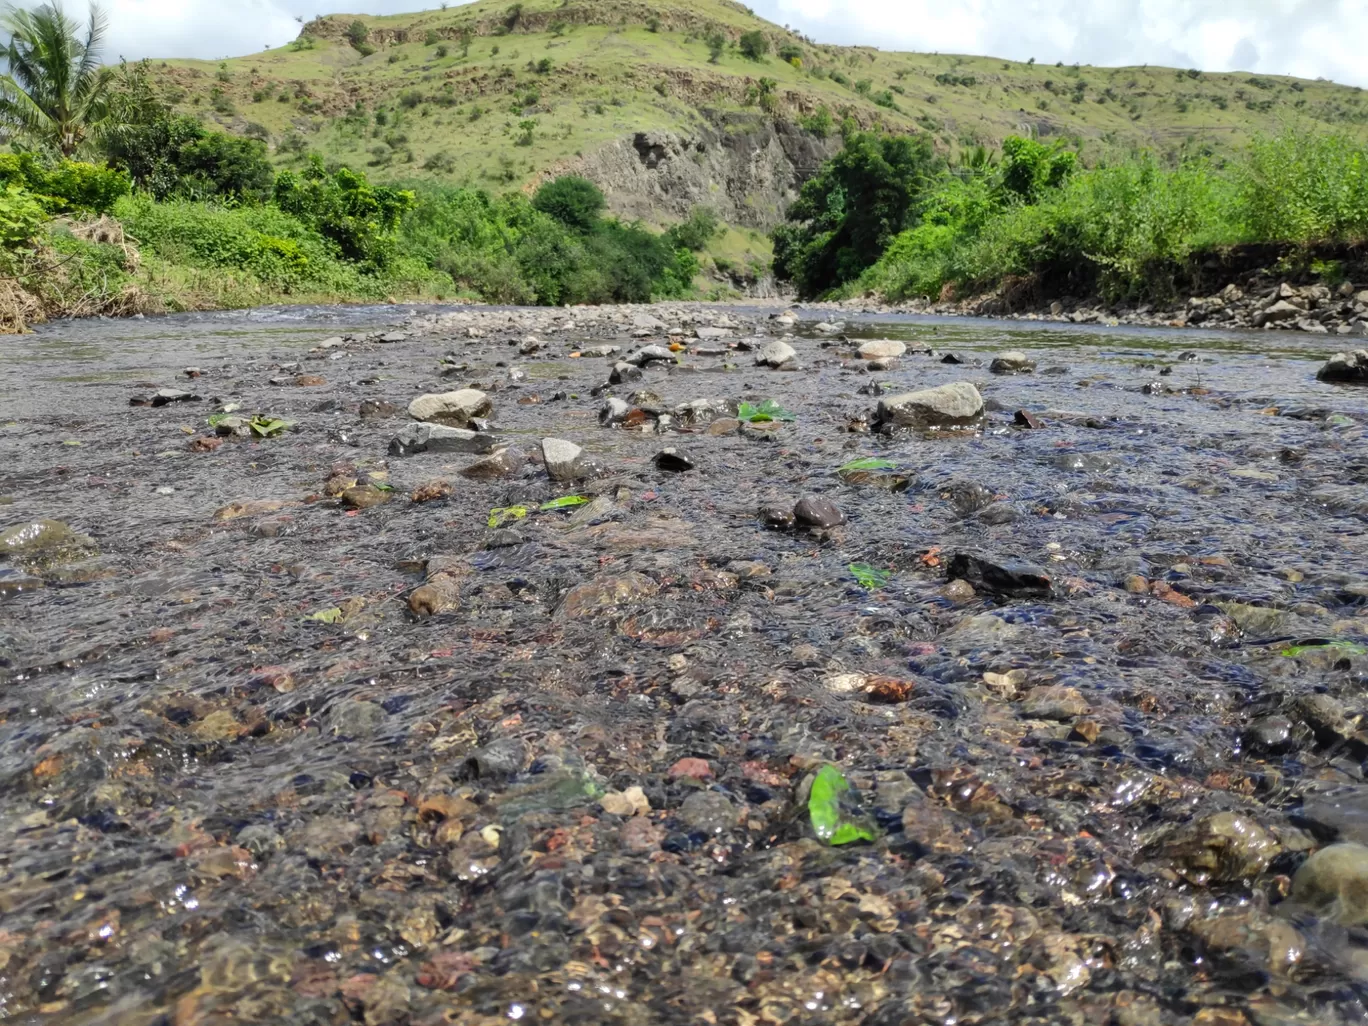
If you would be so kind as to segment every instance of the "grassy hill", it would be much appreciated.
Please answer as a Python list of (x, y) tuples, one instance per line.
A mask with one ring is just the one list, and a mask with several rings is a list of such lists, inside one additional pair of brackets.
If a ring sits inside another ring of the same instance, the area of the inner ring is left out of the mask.
[[(686, 141), (726, 123), (778, 123), (821, 130), (821, 112), (899, 131), (929, 133), (946, 152), (993, 145), (1009, 134), (1070, 137), (1088, 158), (1144, 146), (1171, 157), (1194, 151), (1220, 153), (1295, 119), (1368, 138), (1368, 109), (1362, 90), (1322, 81), (1149, 67), (1040, 66), (984, 57), (889, 52), (817, 44), (759, 18), (730, 0), (523, 0), (482, 0), (442, 10), (383, 17), (333, 15), (314, 20), (290, 46), (221, 62), (165, 61), (154, 69), (176, 105), (228, 130), (267, 139), (282, 164), (310, 151), (368, 168), (378, 180), (428, 179), (500, 189), (520, 186), (563, 169), (595, 171), (595, 154), (644, 132), (670, 133)], [(747, 58), (736, 45), (747, 32), (761, 32), (769, 51), (760, 61)], [(751, 227), (763, 228), (776, 214), (773, 203), (759, 206)], [(713, 62), (709, 37), (719, 33), (727, 45)], [(673, 220), (679, 210), (658, 209), (656, 222)]]

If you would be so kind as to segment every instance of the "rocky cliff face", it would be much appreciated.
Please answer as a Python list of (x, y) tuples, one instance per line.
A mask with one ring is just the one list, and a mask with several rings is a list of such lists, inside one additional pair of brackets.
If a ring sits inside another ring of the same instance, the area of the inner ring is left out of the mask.
[(612, 210), (622, 217), (658, 221), (684, 218), (697, 205), (711, 206), (725, 222), (739, 226), (768, 230), (780, 222), (803, 182), (842, 147), (840, 137), (816, 138), (792, 124), (756, 116), (730, 114), (713, 117), (711, 124), (687, 135), (647, 130), (618, 140), (557, 172), (583, 175), (602, 187)]

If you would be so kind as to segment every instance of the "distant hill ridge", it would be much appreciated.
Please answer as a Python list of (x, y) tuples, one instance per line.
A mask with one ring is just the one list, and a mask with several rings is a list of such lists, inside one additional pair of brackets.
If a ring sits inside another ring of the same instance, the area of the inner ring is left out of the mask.
[[(1185, 153), (1227, 153), (1258, 132), (1277, 132), (1288, 120), (1368, 138), (1368, 107), (1359, 88), (1282, 77), (1159, 68), (1046, 67), (985, 57), (890, 52), (814, 43), (727, 0), (523, 0), (482, 0), (441, 10), (381, 17), (334, 14), (315, 19), (286, 47), (221, 62), (167, 60), (154, 67), (176, 106), (232, 132), (266, 139), (282, 164), (311, 151), (367, 169), (378, 180), (427, 179), (499, 190), (530, 185), (552, 174), (575, 171), (601, 182), (615, 211), (663, 224), (678, 219), (699, 203), (713, 205), (729, 223), (761, 230), (780, 219), (803, 177), (839, 147), (839, 121), (928, 135), (951, 156), (980, 145), (991, 150), (1012, 133), (1062, 137), (1081, 147), (1086, 160), (1143, 147), (1171, 160)], [(750, 60), (739, 47), (747, 35), (764, 52)]]

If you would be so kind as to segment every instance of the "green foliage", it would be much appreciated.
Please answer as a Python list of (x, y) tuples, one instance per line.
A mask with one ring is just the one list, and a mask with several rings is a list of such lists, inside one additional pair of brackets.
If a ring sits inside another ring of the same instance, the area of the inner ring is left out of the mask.
[(589, 231), (597, 224), (606, 204), (603, 194), (595, 184), (583, 178), (575, 176), (562, 176), (541, 186), (533, 198), (534, 207), (575, 231), (585, 233)]
[(876, 590), (887, 584), (890, 578), (889, 572), (875, 568), (867, 564), (861, 563), (849, 564), (848, 569), (862, 588), (868, 591)]
[(865, 471), (890, 470), (896, 467), (895, 463), (886, 459), (874, 457), (867, 457), (854, 460), (838, 468), (838, 473)]
[(889, 136), (856, 132), (848, 136), (844, 149), (805, 184), (789, 212), (789, 222), (774, 231), (776, 275), (796, 283), (801, 296), (814, 297), (855, 279), (881, 255), (891, 239), (919, 220), (921, 198), (945, 166), (925, 137)]
[(717, 64), (727, 44), (727, 38), (719, 31), (713, 31), (707, 36), (705, 41), (709, 51), (709, 58), (711, 63)]
[(346, 39), (351, 46), (359, 51), (366, 47), (369, 37), (369, 30), (365, 23), (358, 19), (353, 21), (348, 27), (345, 34)]
[(864, 273), (856, 287), (898, 298), (935, 295), (950, 281), (973, 289), (993, 287), (1007, 276), (1043, 275), (1070, 279), (1113, 299), (1171, 295), (1180, 274), (1203, 253), (1242, 243), (1276, 243), (1298, 247), (1327, 242), (1358, 243), (1368, 240), (1368, 148), (1341, 136), (1287, 132), (1277, 137), (1256, 139), (1237, 159), (1218, 165), (1197, 158), (1169, 168), (1146, 156), (1081, 171), (1071, 153), (1030, 140), (1008, 139), (1000, 165), (983, 164), (948, 175), (922, 199), (919, 220), (892, 240), (876, 266)]
[(710, 240), (717, 236), (721, 228), (721, 222), (715, 211), (708, 207), (700, 206), (694, 208), (686, 220), (669, 228), (667, 236), (674, 247), (696, 252), (702, 251)]
[(875, 833), (868, 827), (846, 816), (841, 806), (843, 797), (849, 790), (849, 785), (843, 774), (834, 766), (826, 765), (816, 774), (811, 787), (808, 803), (810, 821), (814, 831), (819, 839), (835, 847), (859, 841), (872, 841), (876, 839)]
[(434, 29), (429, 29), (425, 31), (424, 42), (424, 46), (434, 46), (440, 43), (442, 38)]
[(364, 174), (343, 167), (330, 174), (324, 169), (321, 159), (315, 158), (302, 173), (282, 172), (275, 181), (274, 201), (283, 212), (293, 215), (334, 243), (344, 258), (379, 268), (385, 265), (392, 253), (395, 235), (402, 218), (416, 203), (413, 192), (370, 184)]
[(30, 245), (48, 219), (48, 214), (38, 199), (17, 183), (10, 182), (5, 184), (0, 192), (0, 245), (7, 251)]
[(800, 116), (798, 122), (801, 128), (820, 139), (826, 139), (836, 126), (830, 109), (825, 105), (821, 105), (815, 112), (809, 115)]
[(20, 188), (50, 214), (87, 213), (107, 213), (118, 199), (131, 191), (131, 183), (127, 173), (97, 165), (63, 159), (50, 165), (32, 153), (0, 154), (0, 186)]
[(796, 420), (795, 415), (773, 400), (768, 399), (758, 404), (747, 402), (739, 403), (737, 419), (749, 423), (757, 423), (778, 421), (785, 422), (792, 422)]
[(580, 495), (570, 495), (551, 500), (543, 504), (538, 508), (542, 511), (552, 511), (577, 507), (586, 504), (590, 501), (588, 497)]
[(1057, 145), (1047, 146), (1033, 139), (1010, 137), (1002, 143), (1002, 158), (1000, 164), (1000, 180), (1002, 188), (1020, 200), (1029, 203), (1037, 201), (1047, 190), (1058, 188), (1077, 166), (1077, 156)]
[(744, 57), (753, 61), (761, 61), (770, 51), (770, 42), (764, 33), (758, 30), (753, 30), (742, 34), (738, 42), (738, 48)]

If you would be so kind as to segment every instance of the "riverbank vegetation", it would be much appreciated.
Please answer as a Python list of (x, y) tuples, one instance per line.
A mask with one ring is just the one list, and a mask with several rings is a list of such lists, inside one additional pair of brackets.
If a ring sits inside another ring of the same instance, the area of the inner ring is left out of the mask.
[(1172, 298), (1197, 276), (1198, 267), (1245, 247), (1257, 247), (1288, 270), (1335, 282), (1345, 268), (1314, 258), (1327, 247), (1351, 246), (1368, 240), (1368, 148), (1347, 136), (1288, 129), (1278, 136), (1257, 138), (1229, 159), (1191, 159), (1167, 167), (1146, 153), (1084, 167), (1068, 148), (1019, 137), (1005, 140), (1000, 154), (977, 153), (953, 167), (915, 140), (849, 132), (844, 150), (806, 184), (786, 223), (775, 232), (776, 272), (807, 298), (876, 294), (890, 300), (945, 299), (983, 294), (1011, 283), (1038, 297), (1098, 295), (1110, 302)]
[(227, 307), (285, 301), (351, 301), (468, 296), (494, 301), (536, 304), (639, 302), (692, 295), (698, 252), (718, 227), (705, 210), (666, 234), (608, 216), (603, 194), (589, 181), (562, 176), (528, 197), (520, 192), (497, 198), (475, 189), (373, 184), (365, 173), (312, 156), (296, 169), (276, 171), (262, 141), (210, 131), (194, 118), (178, 114), (157, 95), (144, 64), (103, 70), (95, 63), (103, 25), (97, 9), (84, 29), (50, 5), (8, 16), (10, 75), (0, 80), (0, 114), (15, 153), (0, 155), (0, 325), (12, 331), (54, 316)]

